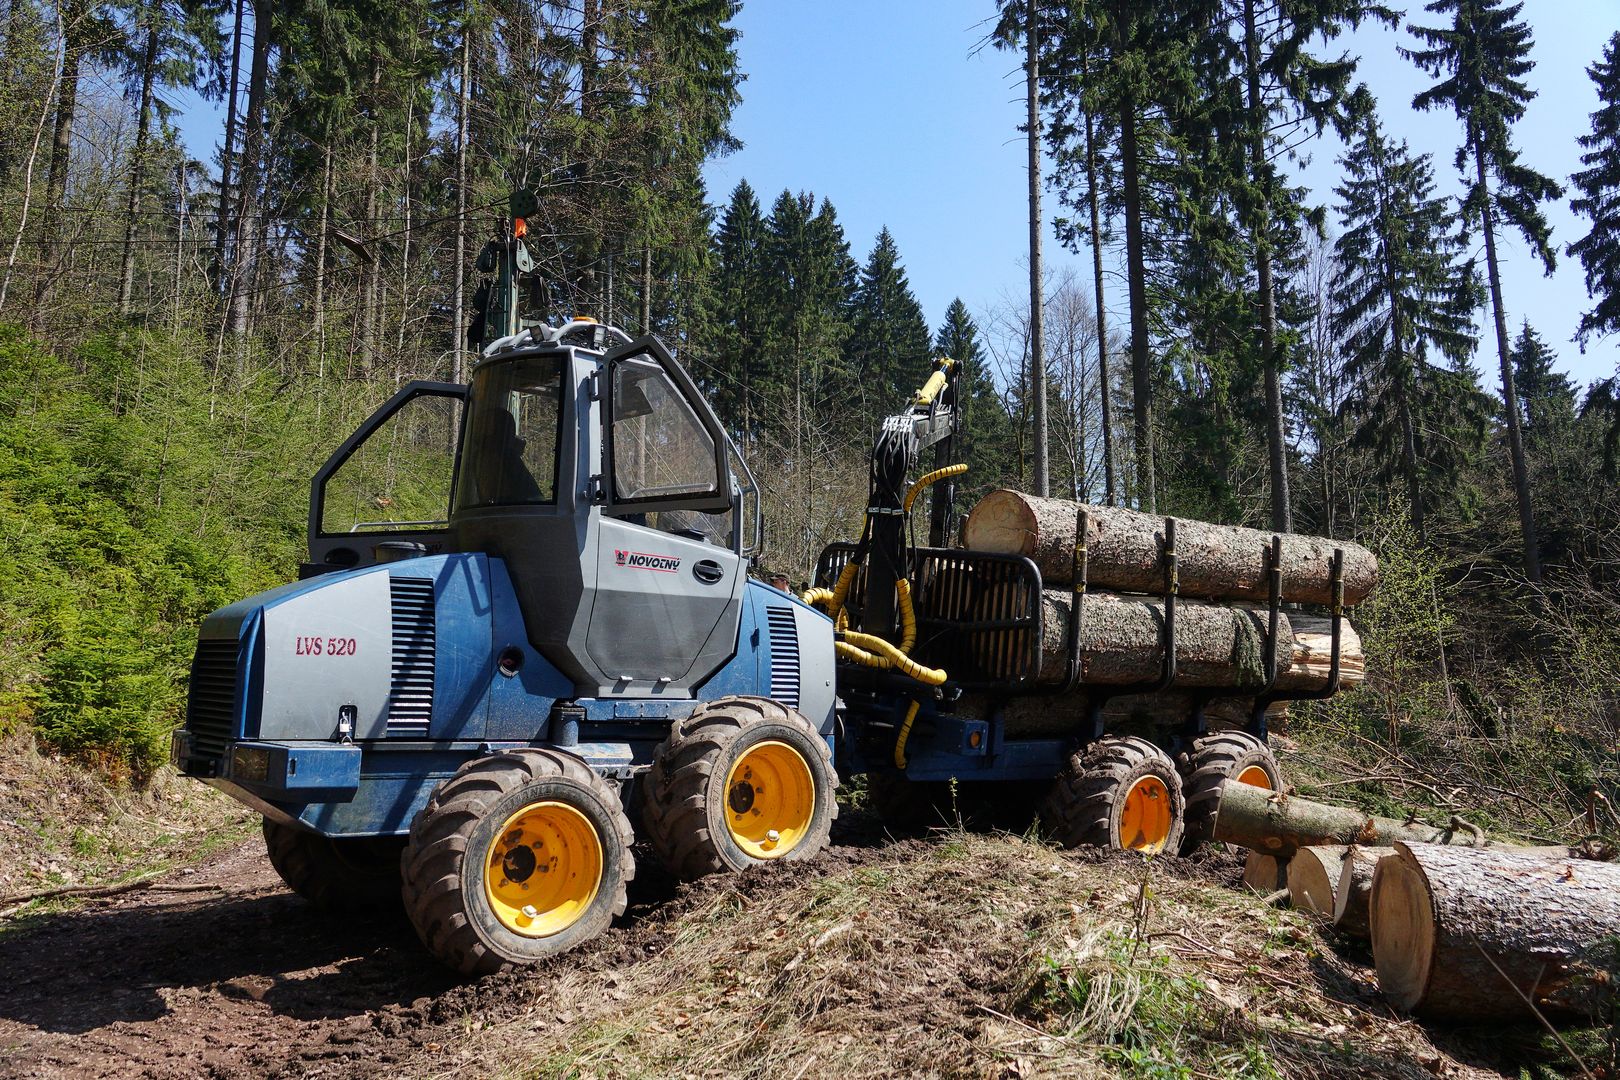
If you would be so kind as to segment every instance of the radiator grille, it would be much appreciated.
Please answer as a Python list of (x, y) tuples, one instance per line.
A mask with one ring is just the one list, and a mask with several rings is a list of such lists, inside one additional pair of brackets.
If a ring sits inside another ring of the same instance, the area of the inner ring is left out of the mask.
[(192, 735), (192, 747), (196, 757), (220, 758), (223, 754), (227, 743), (236, 732), (238, 665), (241, 643), (235, 638), (222, 639), (199, 639), (191, 671), (186, 728)]
[[(1032, 686), (1040, 666), (1043, 612), (1040, 571), (1027, 558), (955, 549), (922, 548), (913, 552), (913, 602), (918, 624), (918, 639), (910, 654), (921, 663), (946, 670), (952, 683), (970, 689), (1020, 690)], [(825, 549), (817, 562), (816, 585), (830, 589), (853, 555), (855, 544), (839, 543)], [(846, 605), (857, 628), (866, 585), (864, 569), (856, 574)]]
[(434, 590), (431, 579), (390, 577), (392, 623), (392, 672), (386, 730), (387, 735), (424, 738), (428, 735), (434, 694), (435, 628)]
[(799, 643), (793, 610), (787, 607), (767, 606), (767, 625), (771, 649), (770, 678), (771, 698), (797, 710), (800, 702), (801, 670)]

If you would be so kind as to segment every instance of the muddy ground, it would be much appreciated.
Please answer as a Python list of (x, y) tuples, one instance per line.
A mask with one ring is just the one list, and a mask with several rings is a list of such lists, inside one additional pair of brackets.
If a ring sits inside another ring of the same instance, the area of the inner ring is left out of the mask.
[[(1239, 863), (1220, 853), (1147, 867), (1137, 858), (1055, 851), (1012, 835), (949, 834), (895, 842), (846, 814), (834, 847), (814, 862), (776, 865), (678, 887), (641, 859), (630, 913), (603, 938), (541, 966), (464, 985), (428, 957), (403, 917), (337, 918), (315, 911), (280, 885), (257, 837), (162, 879), (163, 887), (34, 917), (0, 934), (0, 1077), (744, 1076), (1182, 1076), (1478, 1078), (1517, 1074), (1535, 1040), (1526, 1034), (1504, 1059), (1498, 1037), (1427, 1031), (1394, 1015), (1379, 999), (1366, 964), (1331, 948), (1304, 915), (1276, 911), (1234, 889)], [(1178, 1057), (1197, 1057), (1193, 1072), (1174, 1070)], [(1067, 991), (1087, 986), (1087, 1004)]]

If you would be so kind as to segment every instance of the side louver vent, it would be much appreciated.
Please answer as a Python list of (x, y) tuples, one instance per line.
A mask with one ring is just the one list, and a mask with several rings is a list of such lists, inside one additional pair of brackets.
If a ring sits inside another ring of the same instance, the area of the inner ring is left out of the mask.
[(773, 700), (797, 709), (800, 702), (800, 680), (801, 670), (799, 644), (793, 610), (787, 607), (767, 606), (767, 626), (771, 648), (770, 679), (771, 696)]
[(236, 638), (199, 640), (191, 671), (186, 728), (192, 735), (194, 753), (199, 757), (222, 757), (227, 741), (233, 736), (237, 712), (237, 679), (240, 644)]
[(433, 582), (428, 579), (392, 577), (390, 581), (392, 616), (392, 674), (386, 732), (389, 736), (427, 738), (432, 710), (434, 689), (435, 619)]

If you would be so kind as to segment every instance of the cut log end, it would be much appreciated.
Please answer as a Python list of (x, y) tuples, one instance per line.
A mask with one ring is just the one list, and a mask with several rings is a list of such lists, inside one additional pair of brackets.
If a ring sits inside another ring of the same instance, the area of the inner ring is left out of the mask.
[(1286, 886), (1287, 863), (1269, 855), (1251, 850), (1246, 857), (1243, 876), (1243, 882), (1246, 887), (1259, 894), (1268, 896)]
[(1292, 907), (1311, 912), (1330, 918), (1334, 907), (1335, 890), (1344, 865), (1345, 849), (1333, 847), (1310, 847), (1299, 850), (1288, 863), (1287, 880)]
[(1429, 886), (1422, 870), (1414, 861), (1399, 855), (1380, 859), (1374, 872), (1369, 911), (1374, 958), (1381, 990), (1398, 1009), (1410, 1012), (1426, 999), (1432, 971), (1436, 944), (1434, 913)]

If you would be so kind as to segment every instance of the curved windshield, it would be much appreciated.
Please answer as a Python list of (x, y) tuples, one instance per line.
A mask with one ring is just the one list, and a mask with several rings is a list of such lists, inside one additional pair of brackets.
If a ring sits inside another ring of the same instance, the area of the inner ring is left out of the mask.
[(551, 504), (556, 501), (563, 357), (554, 355), (522, 357), (481, 367), (473, 376), (467, 425), (456, 492), (456, 506), (464, 508), (481, 506)]

